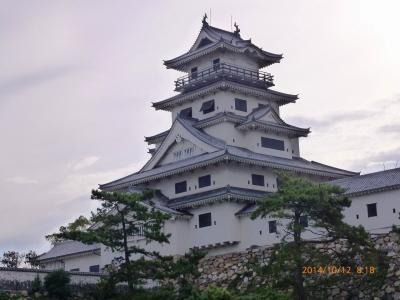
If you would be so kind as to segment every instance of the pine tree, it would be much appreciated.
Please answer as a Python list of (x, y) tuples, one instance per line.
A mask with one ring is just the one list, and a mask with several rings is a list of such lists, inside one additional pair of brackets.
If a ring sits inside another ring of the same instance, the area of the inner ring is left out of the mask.
[(140, 236), (146, 239), (146, 243), (168, 243), (169, 234), (163, 233), (162, 229), (165, 222), (170, 216), (157, 210), (151, 205), (152, 191), (146, 191), (142, 193), (124, 193), (93, 190), (91, 199), (100, 201), (101, 206), (93, 213), (90, 218), (80, 217), (74, 222), (65, 227), (60, 227), (59, 233), (54, 234), (47, 237), (52, 242), (63, 240), (75, 240), (87, 244), (100, 243), (117, 253), (122, 255), (114, 259), (114, 269), (111, 268), (110, 276), (114, 282), (127, 282), (131, 293), (148, 280), (161, 280), (168, 276), (173, 277), (171, 269), (175, 263), (172, 257), (163, 257), (158, 252), (148, 250), (132, 242), (132, 238)]
[[(262, 268), (263, 274), (268, 277), (273, 286), (286, 289), (292, 288), (296, 299), (307, 299), (307, 295), (313, 288), (320, 289), (340, 280), (349, 280), (348, 271), (356, 272), (358, 266), (378, 266), (377, 271), (367, 276), (357, 276), (361, 281), (371, 283), (373, 279), (384, 278), (387, 266), (384, 254), (375, 249), (370, 236), (361, 225), (357, 227), (349, 225), (343, 221), (343, 210), (351, 205), (351, 200), (346, 196), (341, 188), (323, 183), (315, 183), (303, 178), (295, 177), (281, 172), (278, 176), (278, 191), (258, 203), (258, 209), (253, 213), (252, 218), (265, 217), (276, 219), (279, 225), (278, 229), (281, 236), (281, 242), (273, 247), (272, 256), (267, 266)], [(344, 267), (344, 274), (336, 274), (330, 277), (328, 266)], [(310, 267), (315, 276), (304, 275), (304, 269)], [(340, 251), (331, 245), (340, 242), (345, 245)], [(315, 280), (307, 282), (307, 290), (304, 282), (309, 279)], [(310, 240), (310, 233), (315, 237)]]

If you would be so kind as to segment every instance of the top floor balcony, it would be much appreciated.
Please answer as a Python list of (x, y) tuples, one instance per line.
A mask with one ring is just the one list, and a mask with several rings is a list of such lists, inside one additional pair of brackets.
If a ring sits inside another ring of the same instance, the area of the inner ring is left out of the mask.
[(196, 89), (217, 81), (223, 79), (236, 82), (241, 83), (260, 88), (267, 88), (273, 86), (273, 76), (269, 73), (261, 71), (248, 69), (224, 63), (218, 63), (209, 68), (193, 72), (191, 74), (178, 78), (175, 82), (175, 91), (184, 92)]

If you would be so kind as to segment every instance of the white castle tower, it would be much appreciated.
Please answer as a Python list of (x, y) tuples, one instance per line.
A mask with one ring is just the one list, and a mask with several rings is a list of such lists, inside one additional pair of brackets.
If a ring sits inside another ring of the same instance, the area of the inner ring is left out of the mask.
[(175, 81), (175, 91), (180, 92), (175, 96), (152, 104), (154, 109), (172, 112), (172, 125), (169, 130), (146, 138), (148, 144), (156, 146), (148, 151), (153, 155), (139, 172), (100, 186), (102, 190), (127, 192), (147, 188), (158, 190), (154, 205), (159, 209), (171, 214), (171, 219), (165, 224), (165, 230), (172, 234), (170, 244), (159, 249), (163, 254), (182, 254), (194, 247), (203, 248), (214, 254), (245, 249), (253, 245), (264, 245), (278, 241), (276, 221), (265, 219), (252, 221), (249, 217), (255, 206), (255, 201), (277, 190), (276, 171), (283, 170), (318, 181), (328, 181), (358, 174), (304, 159), (300, 155), (299, 138), (308, 136), (310, 130), (285, 123), (280, 116), (280, 106), (296, 102), (298, 97), (273, 90), (273, 75), (259, 70), (282, 60), (282, 56), (265, 51), (242, 37), (236, 24), (234, 33), (210, 26), (204, 16), (201, 30), (195, 42), (188, 52), (164, 63), (166, 67), (188, 73)]

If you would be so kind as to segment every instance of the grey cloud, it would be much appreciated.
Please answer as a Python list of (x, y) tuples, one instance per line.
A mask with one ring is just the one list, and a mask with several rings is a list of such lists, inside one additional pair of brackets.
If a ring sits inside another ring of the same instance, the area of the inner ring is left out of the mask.
[(358, 111), (352, 111), (348, 112), (334, 113), (325, 117), (321, 118), (303, 117), (298, 117), (296, 116), (292, 117), (288, 117), (288, 121), (299, 126), (304, 127), (311, 127), (311, 129), (325, 129), (330, 127), (334, 127), (335, 125), (344, 123), (345, 122), (350, 122), (364, 120), (373, 116), (378, 112), (373, 111), (360, 110)]
[(58, 67), (52, 67), (45, 69), (34, 71), (30, 73), (25, 74), (9, 79), (5, 79), (0, 82), (0, 96), (20, 91), (43, 83), (69, 74), (72, 72), (78, 70), (72, 66), (60, 66)]
[(383, 126), (382, 125), (379, 129), (378, 127), (378, 132), (387, 133), (389, 133), (400, 134), (400, 124), (388, 124)]
[(391, 150), (385, 151), (381, 151), (375, 154), (358, 159), (353, 161), (351, 165), (351, 169), (356, 170), (367, 170), (371, 168), (375, 171), (379, 171), (387, 168), (400, 167), (400, 146)]

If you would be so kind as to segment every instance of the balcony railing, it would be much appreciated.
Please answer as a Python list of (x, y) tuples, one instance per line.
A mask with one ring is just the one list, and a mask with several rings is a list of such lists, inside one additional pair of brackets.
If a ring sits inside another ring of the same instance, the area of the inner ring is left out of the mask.
[(211, 67), (200, 71), (192, 72), (191, 74), (178, 78), (175, 82), (175, 91), (184, 91), (198, 88), (220, 79), (225, 79), (241, 83), (246, 83), (254, 86), (263, 88), (273, 86), (273, 77), (270, 73), (242, 68), (237, 66), (231, 65), (224, 63), (218, 63), (220, 64), (215, 64)]

